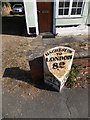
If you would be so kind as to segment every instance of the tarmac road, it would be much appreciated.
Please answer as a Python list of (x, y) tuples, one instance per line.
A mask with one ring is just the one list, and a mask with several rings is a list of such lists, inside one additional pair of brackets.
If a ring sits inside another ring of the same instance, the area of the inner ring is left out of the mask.
[(2, 98), (3, 104), (3, 110), (2, 108), (3, 114), (3, 118), (88, 118), (88, 89), (86, 88), (82, 88), (70, 89), (64, 88), (62, 92), (63, 93), (60, 93), (52, 91), (40, 90), (40, 91), (35, 93), (34, 96), (29, 94), (30, 95), (25, 95), (21, 96), (22, 94), (22, 90), (21, 88), (17, 86), (13, 91), (13, 95), (11, 91), (11, 94), (10, 91), (4, 88), (3, 91), (3, 100)]

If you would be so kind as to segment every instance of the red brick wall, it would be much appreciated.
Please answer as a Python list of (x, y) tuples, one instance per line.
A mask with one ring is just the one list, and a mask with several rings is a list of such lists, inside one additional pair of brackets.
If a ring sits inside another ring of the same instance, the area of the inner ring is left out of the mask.
[(81, 65), (83, 67), (81, 71), (81, 72), (86, 73), (90, 73), (90, 58), (82, 58), (78, 59), (74, 59), (73, 63)]

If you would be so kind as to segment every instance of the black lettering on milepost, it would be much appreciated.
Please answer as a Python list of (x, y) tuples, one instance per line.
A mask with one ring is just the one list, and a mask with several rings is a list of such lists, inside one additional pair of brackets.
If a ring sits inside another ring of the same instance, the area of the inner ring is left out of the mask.
[(59, 68), (58, 63), (53, 63), (53, 69), (58, 69)]
[(53, 69), (57, 69), (60, 70), (57, 68), (64, 68), (65, 66), (65, 62), (61, 62), (57, 63), (53, 63), (52, 67)]
[(48, 58), (46, 58), (46, 62), (51, 62), (55, 61), (68, 60), (72, 59), (72, 55), (68, 55), (70, 56), (60, 56)]
[(60, 68), (64, 68), (65, 66), (65, 62), (60, 62), (59, 65)]

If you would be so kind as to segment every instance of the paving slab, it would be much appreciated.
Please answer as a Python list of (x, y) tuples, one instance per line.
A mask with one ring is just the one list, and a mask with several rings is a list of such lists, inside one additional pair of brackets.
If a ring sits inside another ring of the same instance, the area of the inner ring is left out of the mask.
[(53, 48), (59, 46), (65, 46), (70, 47), (74, 49), (75, 49), (75, 57), (73, 58), (85, 57), (90, 56), (88, 50), (88, 49), (81, 48), (79, 47), (80, 48), (76, 47), (80, 45), (78, 44), (88, 44), (89, 42), (89, 40), (85, 38), (81, 37), (69, 36), (68, 38), (67, 36), (63, 37), (49, 38), (42, 39), (39, 35), (37, 38), (38, 39), (33, 40), (31, 44), (33, 46), (29, 49), (32, 50), (35, 55), (35, 53), (39, 53), (39, 55), (37, 56), (43, 55), (44, 52), (51, 48)]

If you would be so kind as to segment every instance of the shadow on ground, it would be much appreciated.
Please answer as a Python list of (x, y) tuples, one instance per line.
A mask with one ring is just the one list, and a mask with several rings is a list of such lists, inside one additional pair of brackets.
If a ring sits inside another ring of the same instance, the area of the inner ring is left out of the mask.
[(56, 90), (53, 88), (52, 88), (44, 83), (44, 81), (43, 79), (41, 83), (41, 80), (36, 82), (37, 81), (32, 80), (32, 78), (31, 71), (26, 71), (22, 69), (21, 69), (18, 67), (13, 67), (9, 68), (6, 68), (3, 75), (4, 79), (6, 77), (15, 79), (20, 81), (27, 82), (27, 83), (32, 85), (36, 87), (37, 88), (44, 90), (53, 91), (58, 91)]
[(2, 19), (2, 34), (15, 35), (23, 36), (27, 36), (26, 22), (24, 14), (23, 16), (3, 16)]

